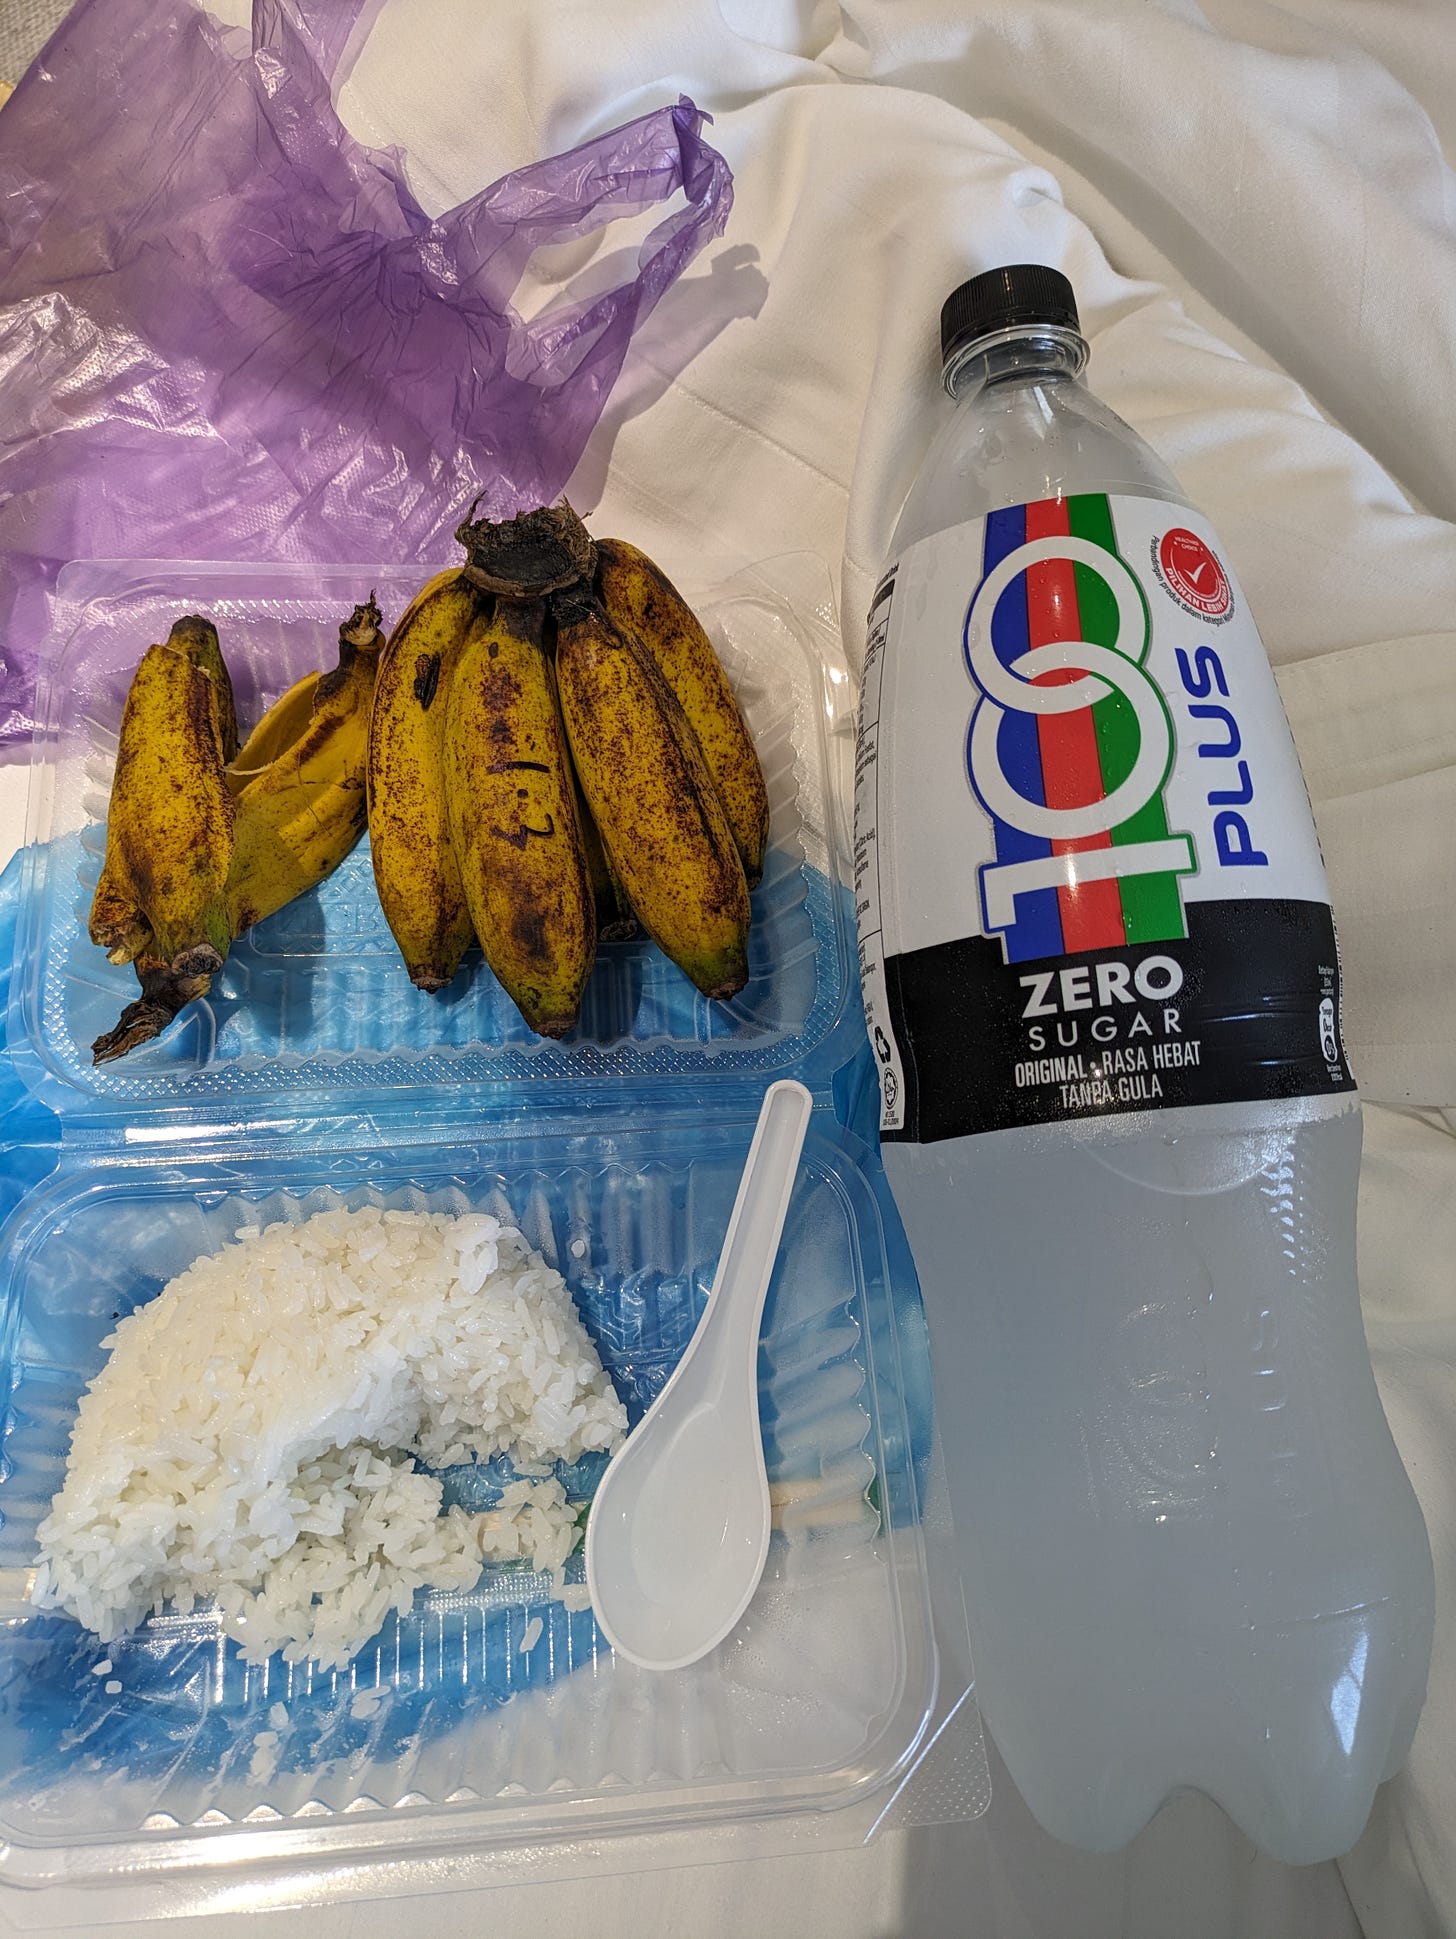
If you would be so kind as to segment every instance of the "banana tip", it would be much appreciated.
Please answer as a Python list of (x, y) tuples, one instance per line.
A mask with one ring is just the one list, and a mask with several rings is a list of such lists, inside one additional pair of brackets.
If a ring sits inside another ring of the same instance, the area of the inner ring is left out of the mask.
[(205, 615), (192, 613), (183, 615), (173, 623), (169, 633), (169, 640), (187, 641), (199, 639), (216, 643), (218, 638), (217, 629), (213, 620)]
[(536, 1034), (548, 1039), (557, 1040), (564, 1038), (575, 1028), (579, 1013), (574, 1013), (570, 1016), (554, 1019), (543, 1019), (530, 1025)]
[(170, 966), (173, 976), (180, 979), (209, 976), (221, 969), (224, 959), (215, 946), (208, 942), (203, 942), (194, 945), (176, 955)]
[(748, 980), (747, 970), (745, 966), (742, 970), (736, 969), (712, 985), (699, 984), (700, 991), (711, 1000), (725, 1002), (730, 1000), (742, 991)]

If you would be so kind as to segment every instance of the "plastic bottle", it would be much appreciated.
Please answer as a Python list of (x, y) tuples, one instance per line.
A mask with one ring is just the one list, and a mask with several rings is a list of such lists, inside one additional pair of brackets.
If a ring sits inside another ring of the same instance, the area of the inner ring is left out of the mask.
[(1321, 857), (1289, 732), (1262, 645), (1225, 557), (1158, 458), (1081, 383), (1087, 353), (1069, 283), (1053, 270), (1023, 265), (980, 275), (948, 298), (940, 326), (950, 411), (903, 508), (870, 619), (857, 765), (856, 888), (868, 1026), (881, 1068), (883, 1158), (922, 1279), (981, 1705), (1025, 1800), (1048, 1831), (1093, 1851), (1118, 1848), (1181, 1786), (1209, 1792), (1265, 1851), (1291, 1863), (1325, 1859), (1355, 1842), (1379, 1784), (1405, 1760), (1424, 1695), (1434, 1613), (1427, 1533), (1382, 1411), (1361, 1326), (1354, 1251), (1361, 1112), (1340, 1039), (1338, 959)]

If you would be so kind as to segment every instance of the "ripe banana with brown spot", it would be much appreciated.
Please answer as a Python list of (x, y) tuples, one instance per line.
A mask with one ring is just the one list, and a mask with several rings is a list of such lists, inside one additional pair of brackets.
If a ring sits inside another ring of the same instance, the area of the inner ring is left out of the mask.
[(420, 591), (391, 634), (380, 663), (369, 732), (368, 809), (373, 869), (381, 906), (414, 984), (435, 991), (450, 983), (472, 936), (471, 916), (449, 826), (444, 766), (444, 723), (452, 668), (474, 620), (490, 603), (456, 570), (438, 574)]
[[(111, 1061), (159, 1034), (188, 1002), (204, 994), (237, 934), (325, 878), (351, 850), (364, 826), (364, 770), (370, 694), (380, 646), (379, 613), (372, 601), (356, 609), (340, 631), (340, 664), (289, 691), (312, 685), (307, 717), (292, 703), (287, 716), (298, 731), (265, 767), (235, 775), (236, 796), (229, 790), (214, 679), (184, 654), (154, 647), (144, 656), (128, 697), (108, 832), (108, 855), (92, 916), (92, 936), (101, 943), (129, 915), (131, 926), (112, 950), (113, 960), (131, 960), (142, 990), (115, 1026), (92, 1045), (96, 1063)], [(209, 818), (226, 823), (227, 834), (194, 843), (208, 865), (192, 872), (192, 896), (206, 894), (199, 920), (206, 942), (177, 945), (178, 933), (165, 885), (179, 880), (176, 856), (186, 829), (203, 830)], [(280, 716), (274, 708), (272, 735), (281, 736)], [(135, 908), (117, 890), (123, 882)]]
[(473, 624), (451, 671), (446, 708), (444, 762), (451, 839), (460, 868), (470, 917), (486, 961), (533, 1031), (560, 1038), (575, 1025), (596, 947), (595, 903), (551, 663), (542, 641), (546, 610), (540, 601), (502, 600)]
[(650, 655), (680, 703), (697, 736), (706, 763), (726, 809), (750, 888), (762, 878), (769, 822), (769, 802), (762, 770), (732, 687), (705, 630), (673, 584), (646, 554), (626, 541), (600, 538), (596, 543), (596, 591), (609, 619)]
[(224, 779), (228, 725), (233, 720), (230, 684), (209, 670), (208, 638), (215, 654), (217, 636), (209, 623), (189, 616), (174, 627), (167, 643), (148, 647), (133, 677), (124, 708), (109, 807), (105, 859), (90, 913), (89, 934), (117, 963), (129, 962), (145, 951), (153, 961), (186, 976), (218, 968), (230, 940), (224, 894), (233, 846), (233, 807)]
[(561, 707), (573, 762), (608, 856), (644, 929), (706, 996), (723, 999), (734, 995), (747, 981), (746, 941), (751, 917), (747, 882), (729, 818), (686, 713), (649, 654), (611, 623), (586, 584), (559, 590), (551, 601), (557, 628), (556, 665)]
[(236, 798), (234, 857), (228, 885), (229, 912), (235, 937), (325, 880), (352, 850), (367, 826), (366, 773), (370, 708), (383, 640), (379, 611), (371, 596), (340, 628), (338, 665), (315, 679), (310, 715), (296, 739), (245, 784)]

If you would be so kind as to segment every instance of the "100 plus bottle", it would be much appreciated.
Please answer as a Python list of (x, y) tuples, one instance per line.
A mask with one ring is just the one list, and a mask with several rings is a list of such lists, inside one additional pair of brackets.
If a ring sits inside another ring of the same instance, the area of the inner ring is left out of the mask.
[(1376, 1784), (1404, 1761), (1424, 1695), (1433, 1616), (1432, 1564), (1420, 1512), (1387, 1428), (1364, 1344), (1354, 1267), (1360, 1107), (1341, 1041), (1339, 961), (1320, 848), (1272, 672), (1225, 553), (1151, 450), (1080, 382), (1087, 355), (1070, 286), (1054, 271), (1028, 265), (989, 273), (957, 289), (941, 314), (946, 386), (955, 404), (906, 501), (869, 618), (856, 785), (856, 895), (867, 1022), (880, 1071), (883, 1157), (922, 1281), (982, 1707), (1013, 1776), (1047, 1829), (1094, 1850), (1118, 1847), (1180, 1786), (1205, 1789), (1270, 1853), (1300, 1863), (1346, 1850), (1364, 1826)]

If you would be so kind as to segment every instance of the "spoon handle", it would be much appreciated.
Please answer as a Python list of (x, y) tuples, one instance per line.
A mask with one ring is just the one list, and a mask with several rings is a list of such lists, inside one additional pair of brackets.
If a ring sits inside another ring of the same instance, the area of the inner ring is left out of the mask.
[(717, 1266), (705, 1318), (743, 1347), (743, 1354), (735, 1356), (731, 1346), (721, 1348), (723, 1370), (746, 1368), (756, 1387), (756, 1359), (748, 1351), (758, 1338), (763, 1309), (812, 1108), (811, 1092), (795, 1080), (779, 1080), (765, 1094)]

